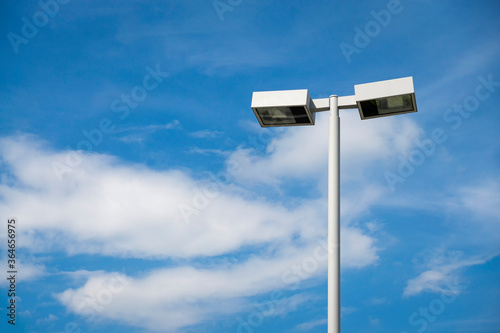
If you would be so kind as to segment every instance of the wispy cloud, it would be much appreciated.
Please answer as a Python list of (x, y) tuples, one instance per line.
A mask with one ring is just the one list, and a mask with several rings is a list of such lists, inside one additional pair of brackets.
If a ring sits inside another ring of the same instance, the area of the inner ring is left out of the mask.
[(448, 204), (455, 209), (461, 208), (470, 212), (477, 218), (484, 220), (488, 223), (498, 227), (500, 224), (500, 182), (496, 179), (486, 179), (480, 184), (463, 187), (458, 191), (458, 201), (449, 200)]
[[(35, 259), (24, 256), (19, 256), (19, 252), (17, 254), (15, 266), (16, 270), (21, 273), (17, 275), (18, 277), (18, 282), (25, 282), (37, 280), (44, 277), (48, 275), (47, 269), (45, 265), (38, 263)], [(9, 281), (5, 279), (0, 279), (0, 286), (8, 285)], [(2, 262), (7, 263), (9, 258), (8, 259), (7, 254), (6, 254), (1, 258)]]
[(115, 132), (117, 133), (126, 132), (154, 132), (160, 130), (168, 130), (176, 128), (181, 124), (178, 120), (175, 120), (171, 122), (164, 125), (156, 125), (138, 126), (134, 126), (126, 127), (119, 129), (118, 128)]
[(218, 137), (222, 135), (223, 133), (223, 132), (215, 130), (211, 130), (205, 129), (207, 130), (202, 130), (190, 133), (190, 137), (191, 136), (195, 138), (210, 138), (210, 139)]
[(197, 147), (193, 147), (188, 150), (188, 153), (204, 155), (215, 155), (220, 156), (227, 157), (231, 155), (231, 153), (230, 151), (226, 151), (219, 149), (206, 149)]
[(408, 281), (403, 293), (404, 297), (414, 296), (424, 292), (439, 293), (458, 295), (462, 292), (465, 286), (461, 282), (461, 274), (464, 269), (471, 266), (481, 265), (492, 259), (492, 257), (466, 257), (461, 251), (448, 251), (442, 247), (428, 253), (425, 264), (428, 269), (421, 273), (416, 277)]
[(434, 328), (438, 330), (450, 332), (464, 332), (468, 333), (472, 332), (483, 333), (494, 333), (498, 332), (498, 327), (500, 327), (500, 320), (497, 315), (497, 313), (494, 313), (490, 316), (484, 314), (479, 316), (475, 316), (469, 319), (461, 319), (451, 320), (439, 322), (434, 323)]
[(126, 133), (117, 139), (121, 141), (127, 143), (141, 143), (146, 140), (148, 136), (158, 131), (167, 130), (171, 130), (179, 127), (180, 123), (177, 119), (171, 122), (164, 125), (156, 125), (138, 126), (134, 126), (119, 128), (115, 130), (115, 134)]
[(36, 323), (37, 325), (50, 323), (58, 321), (59, 319), (56, 315), (50, 314), (49, 314), (47, 318), (41, 318), (36, 320)]
[(320, 320), (316, 320), (304, 323), (297, 325), (296, 330), (301, 331), (309, 331), (314, 328), (318, 326), (325, 325), (327, 324), (327, 319), (318, 319)]
[(368, 301), (368, 304), (375, 306), (386, 304), (388, 303), (388, 301), (387, 297), (379, 297), (377, 298), (373, 298)]
[[(456, 92), (456, 82), (470, 75), (476, 75), (487, 68), (491, 68), (493, 62), (497, 59), (500, 48), (497, 43), (488, 41), (480, 45), (476, 45), (466, 49), (458, 56), (453, 59), (450, 59), (450, 66), (441, 78), (422, 88), (419, 93), (424, 97), (434, 94), (438, 90), (443, 89), (443, 87), (448, 88), (454, 93)], [(481, 49), (481, 53), (477, 51)]]

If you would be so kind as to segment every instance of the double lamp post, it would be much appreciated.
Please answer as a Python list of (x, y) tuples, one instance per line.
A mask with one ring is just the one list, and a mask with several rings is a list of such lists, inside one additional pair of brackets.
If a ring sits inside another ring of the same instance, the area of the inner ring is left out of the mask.
[(259, 122), (262, 127), (315, 125), (315, 112), (330, 111), (329, 124), (328, 188), (328, 333), (340, 333), (340, 126), (339, 109), (358, 109), (361, 119), (368, 119), (407, 113), (416, 112), (417, 110), (412, 77), (355, 85), (355, 95), (343, 96), (332, 95), (328, 98), (318, 99), (311, 99), (307, 89), (278, 91), (257, 92), (253, 93), (251, 106)]

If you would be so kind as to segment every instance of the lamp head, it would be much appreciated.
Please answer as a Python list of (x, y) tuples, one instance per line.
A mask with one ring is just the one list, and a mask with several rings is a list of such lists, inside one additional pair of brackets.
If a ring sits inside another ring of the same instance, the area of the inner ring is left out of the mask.
[(252, 98), (252, 108), (262, 127), (290, 126), (309, 125), (314, 125), (314, 113), (310, 111), (311, 99), (307, 89), (301, 90), (272, 91), (262, 92), (254, 92)]
[(417, 112), (417, 109), (412, 76), (398, 79), (355, 85), (355, 97), (361, 119), (368, 119), (406, 113)]

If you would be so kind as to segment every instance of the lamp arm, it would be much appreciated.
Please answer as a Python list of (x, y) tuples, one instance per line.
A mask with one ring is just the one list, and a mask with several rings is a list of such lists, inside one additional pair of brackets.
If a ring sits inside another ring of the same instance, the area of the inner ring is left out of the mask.
[[(321, 99), (311, 99), (310, 111), (313, 112), (330, 111), (330, 98), (323, 98)], [(338, 109), (358, 109), (356, 102), (355, 95), (350, 96), (342, 96), (338, 97)]]

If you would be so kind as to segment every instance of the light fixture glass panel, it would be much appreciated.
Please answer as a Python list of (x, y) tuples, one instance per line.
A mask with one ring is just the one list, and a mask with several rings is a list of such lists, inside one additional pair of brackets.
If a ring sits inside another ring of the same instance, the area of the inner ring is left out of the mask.
[(385, 98), (377, 99), (377, 108), (379, 114), (384, 114), (404, 112), (412, 111), (414, 108), (411, 94), (405, 94), (407, 95), (402, 95), (389, 97)]
[(274, 119), (284, 120), (288, 118), (289, 119), (294, 119), (294, 118), (289, 107), (275, 107), (273, 108), (269, 108), (267, 112), (268, 112), (269, 116), (270, 117)]
[(390, 115), (395, 114), (412, 112), (416, 112), (416, 107), (412, 94), (405, 94), (396, 96), (386, 97), (358, 102), (359, 106), (360, 114), (362, 114), (362, 119), (372, 118)]
[(255, 108), (264, 126), (265, 125), (283, 125), (306, 124), (310, 124), (312, 123), (306, 111), (305, 107), (271, 107), (267, 108)]

